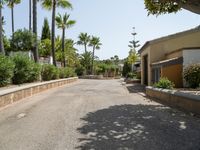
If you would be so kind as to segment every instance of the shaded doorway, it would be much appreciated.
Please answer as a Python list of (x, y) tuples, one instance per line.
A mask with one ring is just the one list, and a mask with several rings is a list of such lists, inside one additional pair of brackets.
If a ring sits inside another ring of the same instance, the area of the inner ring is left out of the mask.
[(144, 84), (144, 85), (148, 85), (148, 55), (145, 55), (143, 58), (144, 67), (143, 70)]

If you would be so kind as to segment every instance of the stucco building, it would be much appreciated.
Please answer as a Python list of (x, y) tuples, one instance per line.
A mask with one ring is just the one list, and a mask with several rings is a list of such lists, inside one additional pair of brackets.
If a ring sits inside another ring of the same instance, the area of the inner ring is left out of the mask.
[(191, 64), (193, 64), (200, 63), (200, 26), (197, 27), (186, 31), (185, 31), (164, 37), (156, 39), (149, 41), (146, 42), (139, 51), (141, 58), (141, 83), (145, 85), (151, 85), (158, 81), (161, 77), (166, 77), (170, 80), (174, 82), (176, 87), (183, 87), (184, 83), (183, 76), (183, 72), (184, 68)]

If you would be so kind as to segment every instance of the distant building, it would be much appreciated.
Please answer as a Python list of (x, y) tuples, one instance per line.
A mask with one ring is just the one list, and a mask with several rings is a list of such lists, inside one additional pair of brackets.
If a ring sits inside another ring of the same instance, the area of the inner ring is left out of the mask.
[(184, 68), (191, 64), (193, 64), (200, 63), (200, 26), (197, 27), (183, 32), (182, 32), (149, 41), (146, 42), (139, 51), (139, 53), (141, 57), (141, 83), (145, 85), (152, 85), (160, 79), (160, 77), (166, 77), (173, 82), (174, 82), (176, 87), (182, 87), (186, 84), (184, 84), (183, 73)]

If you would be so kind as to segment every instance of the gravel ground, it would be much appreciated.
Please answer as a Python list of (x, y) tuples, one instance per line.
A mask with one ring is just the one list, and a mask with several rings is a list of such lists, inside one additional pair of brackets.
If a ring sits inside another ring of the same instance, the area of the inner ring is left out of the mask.
[(78, 82), (41, 93), (11, 106), (0, 111), (0, 150), (200, 150), (200, 119), (159, 104), (148, 99), (135, 91), (131, 91), (124, 86), (120, 80), (79, 80)]

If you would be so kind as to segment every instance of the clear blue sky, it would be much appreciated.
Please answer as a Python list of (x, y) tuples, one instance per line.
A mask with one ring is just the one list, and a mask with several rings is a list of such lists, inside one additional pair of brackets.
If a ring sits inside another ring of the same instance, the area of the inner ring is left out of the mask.
[[(103, 45), (100, 50), (95, 53), (100, 59), (104, 59), (109, 58), (112, 56), (117, 55), (121, 58), (127, 57), (129, 49), (128, 46), (128, 41), (132, 39), (131, 33), (132, 31), (132, 27), (135, 27), (138, 34), (136, 38), (139, 40), (142, 46), (146, 41), (192, 28), (200, 24), (200, 15), (194, 14), (188, 11), (183, 10), (175, 14), (169, 14), (156, 17), (157, 16), (147, 16), (147, 11), (145, 10), (144, 1), (142, 0), (77, 0), (70, 0), (73, 5), (73, 10), (59, 9), (56, 11), (62, 13), (66, 12), (71, 14), (71, 19), (77, 20), (77, 24), (66, 32), (67, 37), (77, 41), (77, 38), (80, 32), (86, 32), (92, 35), (99, 36)], [(24, 28), (28, 28), (28, 0), (22, 0), (22, 4), (15, 6), (15, 29)], [(40, 4), (38, 4), (38, 35), (40, 36), (44, 17), (48, 17), (50, 24), (51, 20), (51, 12), (41, 8)], [(10, 35), (11, 31), (10, 9), (5, 6), (3, 12), (6, 22), (5, 30), (7, 35)], [(77, 47), (80, 53), (84, 52), (83, 51), (83, 47)], [(60, 30), (56, 30), (56, 34), (61, 34)]]

